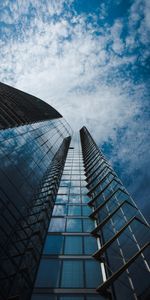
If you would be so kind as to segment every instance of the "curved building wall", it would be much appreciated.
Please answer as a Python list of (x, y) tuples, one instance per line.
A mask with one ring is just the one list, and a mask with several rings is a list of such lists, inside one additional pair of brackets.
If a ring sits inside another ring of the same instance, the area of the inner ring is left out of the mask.
[(63, 119), (56, 119), (17, 127), (9, 129), (3, 130), (0, 133), (0, 140), (1, 144), (0, 155), (0, 190), (3, 199), (4, 195), (8, 200), (7, 210), (9, 208), (13, 214), (14, 211), (15, 217), (11, 221), (9, 226), (6, 218), (2, 217), (2, 224), (6, 229), (7, 235), (3, 231), (3, 243), (5, 243), (8, 235), (11, 231), (13, 225), (16, 221), (16, 216), (20, 217), (26, 209), (33, 196), (34, 192), (51, 162), (52, 159), (62, 142), (65, 136), (70, 135)]
[[(1, 128), (0, 133), (0, 207), (1, 211), (0, 218), (0, 299), (8, 299), (14, 297), (13, 299), (29, 299), (36, 270), (39, 260), (45, 234), (47, 230), (47, 221), (50, 218), (54, 200), (59, 184), (60, 177), (70, 141), (71, 130), (68, 124), (57, 111), (41, 100), (5, 85), (1, 83), (0, 88), (0, 95), (2, 99), (0, 106), (0, 124)], [(47, 192), (47, 186), (49, 186), (49, 195)], [(45, 184), (46, 177), (50, 178)], [(13, 107), (12, 111), (9, 109)]]
[(32, 95), (30, 95), (26, 93), (3, 83), (0, 83), (0, 129), (4, 129), (21, 125), (40, 121), (45, 120), (60, 118), (63, 116), (59, 113), (52, 107), (40, 99)]

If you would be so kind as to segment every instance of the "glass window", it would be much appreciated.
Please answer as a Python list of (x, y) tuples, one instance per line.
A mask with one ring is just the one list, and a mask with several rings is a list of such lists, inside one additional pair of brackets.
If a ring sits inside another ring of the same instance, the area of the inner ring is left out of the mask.
[(89, 216), (92, 212), (91, 208), (90, 207), (86, 205), (85, 207), (83, 204), (82, 208), (82, 212), (83, 216)]
[(43, 253), (48, 255), (51, 254), (62, 254), (63, 248), (63, 246), (64, 236), (60, 235), (50, 235), (52, 236), (47, 236), (46, 241), (44, 246), (44, 250)]
[(81, 186), (84, 187), (87, 185), (87, 182), (83, 180), (81, 180)]
[(70, 195), (69, 200), (70, 203), (80, 203), (81, 201), (80, 195)]
[(80, 194), (80, 187), (71, 187), (70, 189), (70, 193), (73, 194)]
[(81, 190), (82, 195), (83, 194), (87, 194), (88, 193), (88, 189), (86, 187), (82, 187)]
[(35, 287), (58, 287), (60, 271), (60, 263), (62, 263), (58, 260), (54, 260), (52, 259), (50, 260), (46, 259), (42, 259), (40, 263), (40, 265), (38, 270), (37, 279), (36, 277)]
[(55, 203), (64, 203), (68, 202), (68, 195), (57, 195)]
[(69, 181), (70, 180), (70, 176), (68, 175), (62, 175), (62, 178), (60, 179), (64, 180), (68, 180)]
[(71, 205), (69, 206), (68, 207), (68, 215), (80, 215), (81, 217), (81, 206), (79, 205), (74, 206), (76, 205)]
[(53, 211), (53, 216), (62, 216), (66, 215), (66, 205), (55, 205)]
[(82, 232), (82, 223), (81, 219), (69, 218), (67, 220), (67, 227), (66, 231), (69, 232)]
[(87, 203), (91, 200), (88, 196), (84, 195), (82, 195), (82, 201), (83, 203)]
[(67, 180), (61, 180), (60, 187), (62, 186), (63, 187), (69, 187), (70, 185), (70, 179), (69, 181)]
[(71, 187), (80, 186), (80, 181), (79, 180), (75, 180), (73, 181), (72, 179), (71, 183)]
[(80, 175), (72, 175), (71, 178), (71, 180), (80, 180)]
[(103, 234), (105, 242), (106, 242), (115, 235), (115, 233), (112, 227), (111, 222), (112, 221), (108, 221), (107, 224), (106, 223), (103, 227)]
[(84, 284), (83, 281), (83, 262), (78, 260), (70, 260), (68, 261), (63, 261), (62, 277), (61, 282), (61, 287), (64, 288), (82, 288)]
[(64, 186), (65, 187), (60, 186), (58, 192), (58, 194), (67, 194), (68, 192), (68, 187)]
[(84, 238), (84, 250), (85, 254), (95, 254), (93, 253), (97, 251), (97, 242), (96, 238), (89, 236), (85, 237)]
[(48, 231), (51, 232), (61, 232), (65, 231), (65, 218), (51, 218), (51, 219)]
[(102, 281), (102, 277), (100, 269), (100, 265), (99, 262), (87, 260), (85, 262), (85, 269), (86, 283), (86, 287), (89, 288), (95, 288), (99, 285), (100, 285)]
[(86, 232), (90, 232), (95, 228), (94, 223), (94, 221), (89, 219), (83, 219), (83, 231)]
[(78, 254), (82, 254), (82, 237), (80, 236), (68, 236), (66, 237), (65, 238), (65, 251), (64, 249), (65, 254), (73, 254), (71, 255), (75, 254), (77, 255)]

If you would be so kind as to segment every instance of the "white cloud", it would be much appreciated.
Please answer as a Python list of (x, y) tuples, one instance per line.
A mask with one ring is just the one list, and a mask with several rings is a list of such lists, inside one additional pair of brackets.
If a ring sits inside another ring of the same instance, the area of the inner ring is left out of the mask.
[[(138, 92), (145, 89), (141, 85), (135, 87), (131, 80), (119, 78), (119, 68), (123, 69), (127, 65), (133, 65), (137, 58), (136, 54), (129, 56), (124, 55), (125, 45), (122, 40), (121, 35), (123, 28), (123, 20), (117, 20), (112, 27), (97, 28), (91, 24), (87, 24), (86, 16), (82, 15), (79, 16), (73, 15), (69, 18), (69, 11), (65, 12), (63, 10), (64, 3), (70, 3), (62, 0), (58, 1), (46, 1), (44, 6), (41, 1), (25, 1), (17, 2), (4, 1), (5, 5), (5, 10), (10, 13), (4, 14), (3, 19), (7, 24), (16, 24), (17, 32), (17, 37), (11, 35), (9, 39), (2, 41), (1, 70), (1, 80), (7, 83), (41, 98), (58, 109), (71, 125), (75, 131), (86, 125), (100, 144), (110, 139), (114, 144), (117, 140), (117, 133), (119, 128), (126, 127), (128, 128), (125, 136), (121, 139), (122, 143), (117, 149), (117, 158), (124, 159), (126, 152), (126, 158), (134, 163), (137, 160), (136, 155), (131, 155), (137, 147), (140, 154), (143, 148), (139, 142), (145, 129), (141, 127), (140, 138), (134, 141), (140, 122), (133, 122), (135, 116), (141, 114), (141, 99), (144, 96)], [(129, 24), (132, 33), (133, 24), (139, 20), (139, 15), (137, 9), (138, 5), (131, 8), (132, 24)], [(130, 46), (134, 47), (135, 36), (130, 34), (126, 41), (126, 46)], [(149, 26), (148, 12), (146, 10), (143, 26)], [(31, 9), (32, 2), (32, 18), (29, 24), (27, 15)], [(51, 17), (55, 14), (60, 15), (63, 11), (63, 15), (56, 19)], [(22, 20), (20, 30), (18, 26), (18, 21)], [(96, 30), (101, 34), (95, 34)]]
[(136, 43), (138, 38), (138, 42), (140, 42), (145, 45), (147, 45), (149, 44), (150, 26), (150, 4), (149, 0), (135, 0), (132, 5), (129, 14), (129, 25), (128, 23), (129, 34), (132, 40), (133, 37)]

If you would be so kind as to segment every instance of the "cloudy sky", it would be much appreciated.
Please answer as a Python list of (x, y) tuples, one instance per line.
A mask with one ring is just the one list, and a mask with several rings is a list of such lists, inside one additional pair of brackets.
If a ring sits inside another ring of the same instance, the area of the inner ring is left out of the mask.
[(66, 119), (71, 125), (74, 131), (79, 130), (84, 124), (89, 129), (96, 141), (113, 165), (136, 202), (148, 218), (148, 200), (150, 191), (148, 184), (150, 173), (148, 166), (149, 152), (149, 139), (148, 135), (149, 125), (149, 110), (148, 102), (149, 84), (148, 77), (150, 70), (149, 66), (150, 8), (150, 0), (20, 0), (2, 0), (0, 6), (0, 27), (1, 45), (0, 62), (1, 66), (0, 73), (1, 81), (39, 97), (55, 107)]

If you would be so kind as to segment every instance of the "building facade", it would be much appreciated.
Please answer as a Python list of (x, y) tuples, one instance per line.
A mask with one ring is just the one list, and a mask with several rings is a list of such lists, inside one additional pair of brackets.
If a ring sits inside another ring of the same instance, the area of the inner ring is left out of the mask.
[(150, 296), (149, 288), (150, 284), (148, 251), (149, 243), (149, 226), (109, 163), (99, 149), (87, 129), (83, 127), (80, 131), (80, 138), (75, 136), (71, 142), (72, 132), (68, 124), (56, 110), (37, 98), (5, 85), (1, 83), (0, 88), (1, 101), (0, 106), (0, 139), (1, 143), (0, 156), (0, 203), (1, 207), (0, 230), (0, 299), (22, 300), (102, 300), (106, 299), (117, 300), (148, 300)]
[(0, 246), (0, 299), (30, 299), (32, 288), (44, 241), (52, 211), (54, 202), (57, 192), (66, 156), (70, 141), (71, 130), (69, 126), (59, 113), (47, 104), (37, 98), (3, 84), (0, 84), (0, 124), (1, 128), (0, 133), (0, 140), (1, 144), (0, 151)]

